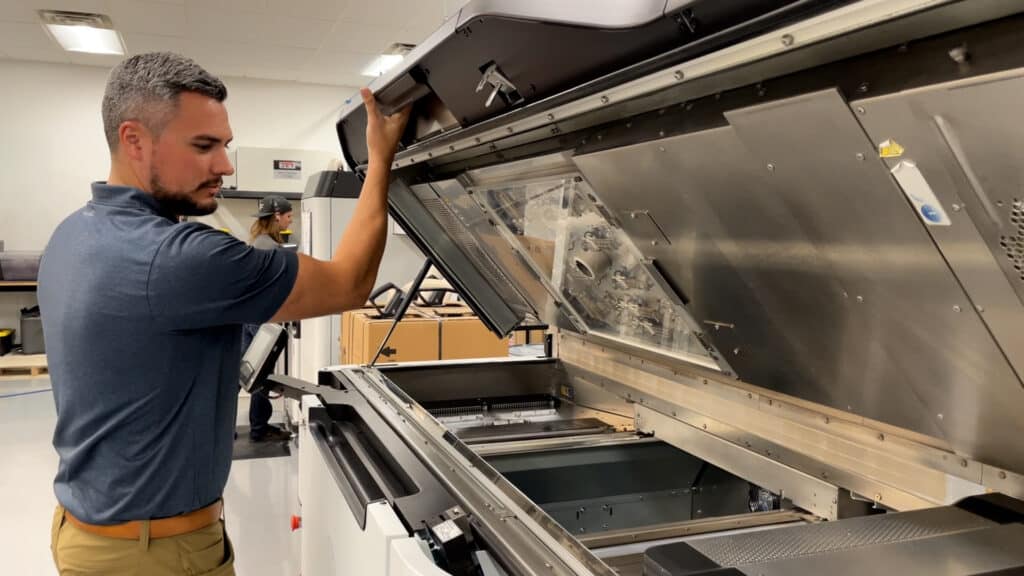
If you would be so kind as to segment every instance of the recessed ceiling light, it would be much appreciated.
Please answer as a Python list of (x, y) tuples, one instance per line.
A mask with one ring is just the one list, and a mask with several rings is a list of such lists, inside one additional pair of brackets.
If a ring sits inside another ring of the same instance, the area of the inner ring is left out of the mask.
[(113, 29), (112, 22), (108, 16), (100, 14), (50, 10), (39, 10), (39, 15), (44, 27), (65, 51), (101, 54), (121, 55), (125, 53), (124, 43), (119, 33)]
[(376, 77), (381, 76), (402, 61), (406, 55), (415, 47), (410, 44), (394, 43), (378, 57), (374, 58), (374, 60), (361, 71), (362, 76)]

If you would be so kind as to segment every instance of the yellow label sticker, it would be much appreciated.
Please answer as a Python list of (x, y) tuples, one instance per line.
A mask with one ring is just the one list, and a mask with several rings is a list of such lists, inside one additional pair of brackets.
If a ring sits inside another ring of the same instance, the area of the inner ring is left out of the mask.
[(898, 158), (902, 156), (905, 150), (901, 145), (894, 140), (890, 140), (883, 141), (879, 146), (879, 156), (882, 158)]

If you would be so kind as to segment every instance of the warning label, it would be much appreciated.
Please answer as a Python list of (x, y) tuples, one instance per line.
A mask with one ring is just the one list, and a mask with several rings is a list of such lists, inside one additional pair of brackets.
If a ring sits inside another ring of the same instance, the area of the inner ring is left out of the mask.
[(273, 179), (301, 179), (302, 170), (301, 161), (291, 160), (273, 160)]

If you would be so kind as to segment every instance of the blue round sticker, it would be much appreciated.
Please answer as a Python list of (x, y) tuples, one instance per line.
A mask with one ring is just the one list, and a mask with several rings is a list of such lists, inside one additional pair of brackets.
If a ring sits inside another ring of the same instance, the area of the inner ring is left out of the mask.
[(940, 213), (937, 209), (930, 205), (924, 204), (926, 205), (921, 206), (920, 210), (923, 216), (929, 221), (934, 223), (938, 223), (942, 221), (942, 217)]

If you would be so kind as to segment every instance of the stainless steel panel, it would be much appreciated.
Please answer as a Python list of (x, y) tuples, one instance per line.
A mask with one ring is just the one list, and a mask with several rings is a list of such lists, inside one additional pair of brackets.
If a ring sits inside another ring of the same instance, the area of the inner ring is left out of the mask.
[(797, 506), (824, 518), (833, 520), (837, 518), (838, 488), (834, 485), (787, 466), (660, 413), (643, 406), (637, 406), (637, 430), (652, 434), (659, 439), (722, 469), (791, 500)]
[(958, 508), (944, 507), (935, 509), (877, 516), (868, 516), (840, 521), (743, 534), (694, 540), (689, 543), (691, 547), (722, 566), (739, 567), (782, 559), (831, 553), (840, 550), (933, 537), (949, 533), (993, 527), (995, 523)]
[(1018, 375), (1024, 374), (1024, 199), (1024, 121), (1019, 110), (1024, 91), (1024, 71), (1018, 70), (852, 103), (853, 108), (864, 111), (857, 118), (876, 144), (892, 139), (906, 149), (902, 157), (887, 160), (890, 166), (906, 158), (915, 162), (952, 221), (952, 226), (932, 226), (927, 229)]
[(576, 157), (575, 161), (597, 195), (613, 210), (649, 210), (672, 242), (671, 246), (651, 245), (646, 238), (633, 238), (646, 256), (656, 258), (665, 274), (687, 294), (694, 317), (706, 326), (706, 335), (744, 381), (946, 440), (959, 451), (989, 463), (1024, 471), (1024, 421), (1017, 416), (1024, 405), (1024, 391), (902, 192), (897, 187), (844, 101), (832, 90), (726, 114), (731, 126)]
[(800, 575), (859, 576), (865, 574), (898, 574), (902, 576), (957, 576), (986, 573), (1015, 568), (1019, 570), (1024, 561), (1024, 550), (1020, 545), (1024, 538), (1024, 524), (1010, 524), (983, 530), (976, 530), (913, 541), (846, 550), (829, 555), (805, 557), (743, 567), (743, 573), (759, 576), (789, 576)]

